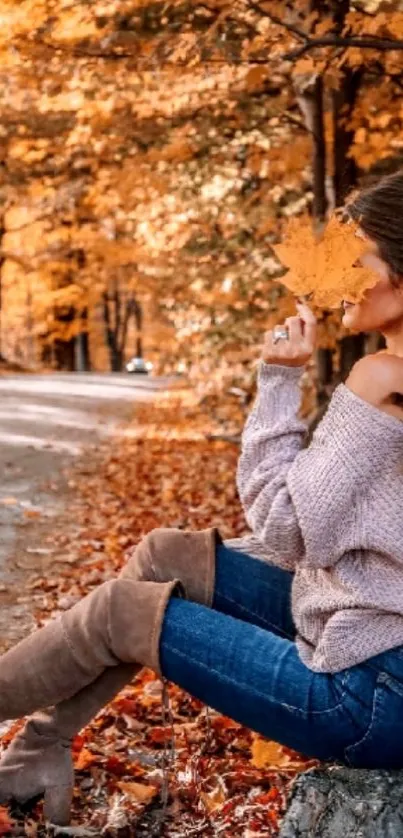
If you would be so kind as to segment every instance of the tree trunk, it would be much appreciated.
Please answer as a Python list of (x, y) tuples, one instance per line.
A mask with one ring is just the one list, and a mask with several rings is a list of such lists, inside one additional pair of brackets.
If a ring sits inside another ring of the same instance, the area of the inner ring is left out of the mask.
[[(363, 74), (361, 68), (356, 69), (345, 67), (342, 71), (340, 84), (337, 90), (332, 91), (332, 114), (334, 139), (333, 152), (333, 180), (334, 202), (336, 207), (342, 206), (352, 188), (356, 186), (357, 180), (357, 168), (355, 162), (348, 154), (355, 134), (348, 127), (352, 115), (355, 108)], [(340, 340), (338, 346), (341, 381), (347, 376), (355, 362), (365, 354), (365, 340), (363, 335), (350, 335)], [(338, 34), (342, 32), (347, 14), (350, 10), (350, 0), (337, 0), (333, 5), (333, 12), (335, 24), (335, 32)]]
[(54, 341), (54, 356), (56, 368), (57, 370), (68, 371), (75, 371), (75, 340), (73, 337), (70, 341), (64, 341), (58, 340)]
[(75, 370), (78, 372), (86, 372), (91, 369), (90, 350), (89, 346), (88, 323), (88, 310), (86, 307), (81, 314), (80, 321), (81, 323), (80, 330), (75, 339)]
[[(109, 351), (110, 367), (112, 372), (118, 372), (122, 371), (123, 361), (122, 353), (118, 343), (118, 334), (120, 323), (120, 310), (119, 312), (120, 296), (116, 286), (112, 295), (105, 291), (103, 295), (103, 310), (104, 320), (105, 340)], [(111, 306), (114, 306), (114, 310), (111, 311)]]
[(332, 91), (332, 109), (334, 140), (333, 155), (333, 183), (335, 206), (341, 206), (352, 188), (356, 186), (357, 180), (357, 167), (353, 158), (348, 155), (354, 136), (354, 132), (349, 130), (347, 126), (355, 106), (362, 78), (362, 71), (349, 68), (344, 68), (342, 76), (342, 81), (338, 90)]
[[(2, 256), (0, 259), (0, 359), (4, 359), (3, 353), (2, 348), (3, 350), (3, 311), (2, 307), (3, 301), (3, 290), (2, 279), (4, 258)], [(0, 226), (0, 242), (2, 242), (5, 231), (2, 219)]]
[(136, 345), (137, 357), (142, 357), (142, 340), (141, 336), (142, 322), (142, 308), (132, 293), (128, 296), (121, 293), (117, 281), (115, 280), (112, 293), (105, 291), (103, 295), (103, 307), (105, 338), (109, 350), (111, 371), (119, 372), (123, 369), (130, 319), (134, 317), (136, 324), (137, 332)]
[(75, 339), (75, 370), (78, 372), (88, 372), (91, 368), (89, 348), (88, 332), (80, 332)]
[(110, 347), (110, 354), (111, 372), (121, 372), (123, 367), (123, 359), (122, 352), (118, 348), (114, 346), (115, 347)]
[(133, 302), (133, 309), (136, 327), (137, 332), (136, 343), (136, 357), (143, 358), (142, 330), (143, 320), (143, 314), (141, 305), (134, 297)]
[(323, 80), (321, 76), (316, 76), (312, 90), (312, 99), (311, 103), (312, 113), (313, 164), (312, 162), (313, 176), (313, 216), (315, 224), (319, 227), (325, 222), (327, 206), (326, 185), (326, 147), (324, 127), (323, 98)]

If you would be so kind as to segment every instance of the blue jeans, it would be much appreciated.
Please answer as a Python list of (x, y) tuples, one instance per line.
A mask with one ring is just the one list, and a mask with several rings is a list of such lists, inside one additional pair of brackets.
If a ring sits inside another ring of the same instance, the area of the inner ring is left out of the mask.
[(403, 768), (403, 647), (396, 648), (372, 658), (361, 664), (337, 673), (315, 673), (300, 661), (295, 641), (295, 631), (290, 606), (292, 574), (221, 545), (217, 548), (215, 592), (212, 609), (180, 598), (171, 598), (164, 618), (160, 646), (161, 668), (164, 676), (213, 708), (267, 737), (309, 756), (357, 767)]

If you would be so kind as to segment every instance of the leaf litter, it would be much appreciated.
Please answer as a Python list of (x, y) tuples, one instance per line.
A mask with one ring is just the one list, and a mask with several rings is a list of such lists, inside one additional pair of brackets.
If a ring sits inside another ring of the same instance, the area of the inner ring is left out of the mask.
[[(152, 838), (186, 838), (192, 836), (228, 838), (275, 838), (291, 784), (298, 772), (317, 764), (274, 742), (270, 742), (206, 706), (175, 685), (162, 683), (152, 671), (144, 669), (74, 740), (73, 748), (76, 777), (72, 823), (68, 829), (50, 827), (44, 822), (41, 802), (28, 812), (0, 808), (0, 835), (42, 836), (61, 835)], [(99, 584), (114, 576), (124, 564), (126, 554), (150, 529), (160, 526), (200, 529), (216, 524), (224, 538), (240, 536), (248, 531), (234, 485), (239, 448), (233, 443), (212, 438), (216, 429), (185, 395), (171, 394), (156, 405), (137, 405), (133, 422), (124, 436), (99, 450), (93, 461), (75, 469), (75, 503), (57, 523), (44, 548), (55, 552), (55, 573), (31, 580), (31, 589), (35, 592), (36, 618), (40, 626)], [(19, 720), (1, 737), (6, 746), (21, 725)], [(66, 564), (57, 561), (58, 555), (69, 555)]]

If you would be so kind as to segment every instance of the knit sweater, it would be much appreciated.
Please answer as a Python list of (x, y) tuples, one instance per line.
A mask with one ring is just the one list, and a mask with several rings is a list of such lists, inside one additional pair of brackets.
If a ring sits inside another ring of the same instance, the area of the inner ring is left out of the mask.
[(292, 610), (297, 632), (296, 640), (301, 660), (314, 671), (337, 672), (361, 662), (381, 652), (403, 644), (403, 422), (361, 399), (342, 383), (336, 388), (326, 413), (314, 432), (310, 445), (306, 446), (307, 424), (298, 417), (301, 393), (299, 384), (304, 368), (260, 364), (257, 399), (244, 429), (237, 479), (239, 493), (253, 537), (226, 543), (293, 572)]

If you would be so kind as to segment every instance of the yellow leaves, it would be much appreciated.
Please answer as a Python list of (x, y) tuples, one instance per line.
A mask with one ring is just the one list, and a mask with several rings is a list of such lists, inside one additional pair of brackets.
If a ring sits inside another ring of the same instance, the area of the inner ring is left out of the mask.
[[(192, 57), (192, 53), (195, 49), (198, 41), (196, 33), (189, 33), (182, 33), (178, 38), (172, 52), (171, 59), (172, 63), (189, 64)], [(151, 50), (151, 45), (146, 43), (143, 47), (143, 50), (147, 45), (149, 50)]]
[(247, 90), (251, 92), (259, 90), (267, 79), (269, 74), (268, 69), (263, 66), (258, 65), (249, 70), (246, 76), (245, 81), (245, 85)]
[(267, 769), (302, 768), (306, 762), (304, 758), (273, 741), (267, 740), (256, 734), (253, 738), (251, 751), (252, 755), (251, 761), (253, 766), (259, 769)]
[(208, 792), (200, 792), (200, 798), (208, 813), (210, 813), (221, 806), (226, 802), (226, 795), (223, 787), (220, 782), (212, 791)]
[(377, 275), (362, 267), (355, 265), (368, 248), (356, 234), (356, 226), (352, 224), (344, 224), (334, 214), (320, 238), (315, 238), (312, 231), (311, 221), (307, 218), (292, 218), (287, 227), (286, 240), (281, 244), (273, 246), (276, 255), (290, 271), (280, 281), (296, 295), (313, 294), (313, 303), (322, 307), (337, 308), (343, 298), (353, 302), (360, 300), (366, 290), (374, 286), (377, 281)]
[(83, 771), (87, 770), (94, 764), (98, 761), (98, 757), (86, 748), (83, 747), (80, 751), (74, 762), (74, 766), (77, 771)]
[(303, 76), (310, 76), (314, 74), (316, 68), (315, 63), (312, 57), (308, 56), (303, 56), (296, 61), (294, 65), (292, 74), (296, 77)]
[(396, 127), (392, 126), (387, 126), (381, 130), (368, 130), (364, 128), (360, 128), (356, 131), (353, 144), (350, 149), (349, 156), (353, 157), (362, 169), (369, 169), (375, 162), (389, 157), (394, 149), (398, 149), (402, 147), (402, 141), (400, 136)]
[(359, 145), (363, 144), (366, 141), (367, 137), (367, 131), (365, 127), (361, 127), (356, 131), (354, 139), (356, 144)]
[(99, 30), (97, 29), (95, 17), (90, 15), (88, 11), (82, 7), (72, 6), (64, 14), (60, 14), (58, 18), (57, 23), (53, 30), (52, 34), (55, 39), (63, 41), (68, 40), (81, 40), (85, 38), (94, 38), (94, 36), (99, 36)]
[(80, 307), (85, 303), (86, 295), (85, 290), (74, 282), (65, 287), (57, 289), (49, 292), (49, 296), (48, 307), (52, 306), (63, 307), (77, 306)]
[(315, 37), (322, 37), (330, 33), (334, 28), (334, 23), (333, 18), (329, 16), (321, 20), (316, 24), (314, 32)]
[(196, 145), (185, 138), (177, 137), (161, 149), (152, 149), (148, 152), (147, 157), (150, 162), (166, 161), (183, 162), (192, 159), (195, 153)]
[(397, 39), (401, 39), (403, 32), (403, 11), (394, 11), (393, 14), (385, 15), (382, 17), (386, 18), (385, 23), (388, 31), (391, 35)]
[(49, 145), (49, 141), (45, 139), (39, 139), (35, 141), (29, 140), (15, 140), (10, 143), (9, 148), (9, 154), (12, 159), (23, 159), (26, 164), (39, 162), (44, 159), (48, 153)]
[(158, 793), (157, 787), (131, 781), (118, 781), (116, 784), (119, 789), (136, 803), (150, 803)]
[(252, 757), (251, 761), (253, 766), (259, 769), (267, 768), (281, 764), (283, 754), (281, 746), (274, 742), (263, 739), (259, 736), (255, 736), (253, 740), (251, 751), (252, 751)]
[(377, 118), (376, 122), (379, 127), (383, 129), (384, 128), (388, 126), (393, 117), (391, 113), (383, 113)]

